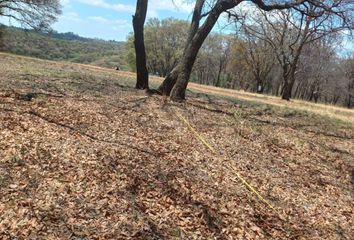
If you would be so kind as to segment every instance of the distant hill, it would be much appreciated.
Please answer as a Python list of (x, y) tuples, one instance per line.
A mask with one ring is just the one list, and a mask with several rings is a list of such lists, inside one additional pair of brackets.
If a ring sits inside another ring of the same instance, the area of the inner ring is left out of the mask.
[(90, 64), (105, 67), (112, 68), (118, 65), (122, 69), (128, 69), (124, 60), (125, 42), (111, 41), (107, 41), (99, 39), (95, 39), (82, 37), (71, 32), (65, 33), (51, 32), (53, 33), (45, 33), (13, 27), (3, 27), (3, 44), (0, 48), (1, 51), (45, 59), (54, 60), (62, 60), (80, 63)]

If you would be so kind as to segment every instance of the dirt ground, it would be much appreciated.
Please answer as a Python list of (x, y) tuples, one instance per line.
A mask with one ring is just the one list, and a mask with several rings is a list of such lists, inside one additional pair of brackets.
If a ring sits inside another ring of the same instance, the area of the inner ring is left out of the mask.
[[(133, 89), (135, 75), (83, 65), (39, 60), (4, 54), (0, 54), (0, 239), (339, 239), (354, 239), (354, 129), (351, 119), (335, 118), (313, 111), (277, 105), (230, 95), (210, 94), (189, 91), (187, 101), (179, 104), (172, 103), (160, 96), (147, 96), (144, 92)], [(214, 154), (199, 141), (184, 122), (176, 116), (175, 110), (182, 114), (219, 154)], [(268, 207), (236, 177), (239, 173), (266, 199), (274, 206), (275, 210)], [(338, 112), (351, 116), (352, 112), (338, 108)], [(153, 86), (159, 80), (153, 79)]]

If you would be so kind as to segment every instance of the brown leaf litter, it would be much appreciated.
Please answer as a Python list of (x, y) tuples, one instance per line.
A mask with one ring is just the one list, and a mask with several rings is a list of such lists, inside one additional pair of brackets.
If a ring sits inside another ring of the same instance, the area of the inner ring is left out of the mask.
[[(109, 73), (96, 72), (64, 63), (45, 63), (9, 57), (1, 62), (4, 74), (0, 74), (0, 233), (1, 239), (353, 239), (353, 185), (351, 179), (354, 151), (353, 126), (332, 121), (316, 115), (299, 112), (288, 112), (280, 108), (271, 108), (264, 105), (254, 105), (198, 94), (191, 94), (183, 105), (165, 102), (158, 96), (148, 96), (125, 85), (125, 81), (132, 83), (129, 79), (116, 79)], [(279, 214), (269, 208), (239, 182), (235, 180), (235, 173), (224, 167), (225, 163), (233, 166), (268, 200), (278, 209)], [(211, 153), (176, 116), (171, 107), (177, 108), (209, 143), (220, 152), (220, 156)], [(42, 93), (28, 100), (16, 97), (30, 92)]]

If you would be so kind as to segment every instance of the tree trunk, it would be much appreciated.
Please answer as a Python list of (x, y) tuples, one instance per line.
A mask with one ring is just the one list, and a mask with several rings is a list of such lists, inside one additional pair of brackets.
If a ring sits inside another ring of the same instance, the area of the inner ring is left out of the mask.
[(275, 84), (272, 91), (275, 96), (279, 96), (279, 92), (281, 88), (282, 81), (281, 81), (278, 79)]
[(4, 40), (3, 40), (5, 28), (4, 25), (3, 26), (0, 22), (0, 50), (3, 50), (4, 46)]
[(285, 74), (284, 77), (284, 84), (282, 94), (282, 99), (285, 100), (290, 101), (290, 99), (292, 96), (292, 91), (295, 81), (295, 68), (292, 68), (289, 74)]
[(174, 85), (171, 92), (171, 99), (175, 101), (180, 101), (185, 99), (185, 92), (192, 69), (193, 66), (198, 52), (200, 48), (203, 41), (201, 40), (199, 44), (194, 43), (194, 41), (189, 45), (184, 54), (180, 62), (178, 76)]
[(159, 87), (157, 90), (160, 94), (166, 96), (170, 96), (171, 91), (177, 80), (178, 74), (178, 65), (168, 74), (167, 75), (163, 82)]
[(285, 100), (290, 101), (291, 95), (291, 88), (289, 83), (288, 82), (287, 80), (284, 84), (282, 95), (282, 99)]
[(292, 92), (295, 81), (295, 75), (297, 67), (300, 57), (301, 52), (304, 45), (302, 44), (297, 50), (295, 54), (294, 59), (289, 65), (284, 65), (283, 68), (283, 74), (284, 86), (282, 94), (282, 99), (285, 100), (290, 101), (290, 99), (292, 96)]
[(347, 97), (347, 101), (346, 102), (347, 108), (349, 108), (349, 109), (353, 107), (352, 103), (352, 99), (353, 97), (351, 93), (349, 93)]
[[(159, 91), (166, 95), (171, 95), (171, 99), (175, 101), (180, 101), (185, 99), (185, 93), (191, 73), (194, 64), (198, 53), (201, 46), (208, 35), (217, 21), (221, 13), (228, 9), (232, 8), (239, 4), (239, 2), (229, 1), (218, 1), (208, 15), (201, 27), (199, 25), (201, 19), (201, 15), (205, 0), (197, 0), (194, 10), (192, 20), (191, 27), (186, 45), (182, 57), (179, 62), (177, 66), (171, 73), (169, 77), (167, 77), (159, 88)], [(172, 91), (170, 89), (172, 85)]]
[[(190, 44), (190, 43), (197, 32), (198, 31), (202, 10), (205, 0), (197, 0), (194, 10), (191, 24), (188, 37), (184, 51), (182, 56), (184, 56), (187, 49)], [(179, 62), (173, 69), (166, 77), (163, 82), (159, 87), (157, 91), (161, 94), (166, 96), (170, 96), (171, 91), (177, 80), (179, 71)]]
[(340, 99), (340, 95), (334, 95), (332, 99), (332, 104), (335, 105), (336, 105), (339, 99)]
[(221, 76), (223, 65), (222, 59), (221, 61), (220, 59), (218, 72), (217, 77), (217, 79), (215, 85), (216, 87), (220, 87), (221, 83)]
[(299, 82), (296, 87), (294, 95), (295, 98), (299, 98), (300, 94), (300, 88), (301, 88), (303, 84), (300, 82)]
[(134, 38), (134, 42), (136, 57), (136, 68), (137, 76), (136, 89), (149, 89), (148, 78), (148, 71), (146, 65), (146, 54), (144, 40), (144, 25), (146, 17), (148, 0), (138, 0), (137, 2), (135, 15), (133, 17)]
[(214, 26), (217, 21), (220, 14), (224, 11), (226, 6), (220, 5), (219, 7), (215, 7), (209, 14), (203, 25), (201, 26), (195, 34), (190, 43), (185, 50), (185, 51), (180, 62), (179, 71), (178, 75), (177, 80), (171, 92), (171, 99), (175, 101), (180, 101), (185, 99), (185, 93), (191, 73), (192, 69), (198, 53), (204, 41)]
[(185, 99), (185, 93), (191, 73), (193, 66), (197, 56), (199, 50), (204, 40), (207, 36), (210, 31), (204, 31), (200, 34), (197, 34), (196, 37), (189, 46), (186, 50), (184, 55), (182, 57), (179, 67), (178, 75), (175, 83), (172, 89), (171, 94), (171, 99), (175, 101), (180, 101)]
[(263, 82), (261, 78), (262, 77), (258, 75), (260, 74), (255, 74), (255, 83), (256, 81), (255, 91), (253, 92), (259, 93), (263, 93)]

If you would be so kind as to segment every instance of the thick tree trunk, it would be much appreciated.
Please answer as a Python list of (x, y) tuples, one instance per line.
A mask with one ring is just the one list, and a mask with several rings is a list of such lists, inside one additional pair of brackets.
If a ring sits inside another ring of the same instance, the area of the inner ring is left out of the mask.
[(198, 53), (204, 41), (214, 26), (217, 21), (219, 16), (225, 9), (225, 7), (229, 7), (228, 5), (226, 6), (220, 5), (219, 7), (215, 7), (209, 14), (203, 25), (197, 31), (191, 41), (186, 48), (179, 65), (179, 70), (177, 80), (171, 92), (171, 99), (175, 101), (180, 101), (185, 99), (185, 92), (188, 84), (192, 69), (196, 59)]
[(166, 96), (170, 96), (171, 91), (177, 80), (178, 74), (178, 65), (168, 74), (167, 75), (163, 82), (159, 87), (157, 90), (160, 94)]
[[(203, 41), (202, 36), (197, 43), (195, 43), (194, 38), (187, 48), (180, 62), (178, 70), (178, 75), (175, 83), (172, 89), (171, 94), (171, 99), (175, 101), (185, 100), (185, 91), (191, 74), (192, 68), (196, 59), (199, 50), (201, 46)], [(205, 33), (206, 35), (209, 33)]]
[(289, 83), (287, 82), (285, 82), (284, 85), (282, 95), (282, 99), (285, 100), (290, 101), (291, 95), (291, 88)]
[(203, 42), (209, 33), (211, 31), (205, 30), (207, 31), (202, 31), (200, 34), (198, 30), (198, 33), (186, 50), (184, 55), (183, 55), (179, 65), (177, 79), (172, 89), (171, 94), (171, 99), (175, 101), (180, 101), (185, 99), (185, 93), (191, 73), (194, 64), (199, 50)]
[[(182, 56), (184, 56), (187, 49), (190, 44), (190, 43), (197, 32), (198, 31), (201, 14), (202, 10), (205, 0), (197, 0), (194, 10), (191, 24), (188, 37), (185, 48), (184, 47), (184, 52)], [(179, 62), (176, 67), (174, 67), (172, 71), (168, 74), (167, 75), (163, 82), (159, 87), (157, 91), (161, 94), (166, 96), (170, 96), (171, 91), (177, 80), (179, 72), (179, 64), (180, 66)]]
[(144, 40), (144, 25), (146, 17), (148, 0), (137, 0), (136, 11), (133, 17), (134, 39), (134, 43), (136, 55), (136, 70), (137, 76), (136, 89), (149, 89), (148, 80), (148, 71), (146, 65), (146, 54)]
[(352, 100), (353, 97), (351, 93), (349, 93), (347, 97), (346, 103), (347, 107), (348, 109), (349, 107), (349, 109), (353, 107)]
[[(228, 9), (232, 8), (239, 4), (239, 2), (229, 1), (218, 1), (211, 11), (201, 27), (199, 25), (201, 18), (201, 14), (204, 4), (205, 0), (197, 0), (193, 14), (192, 22), (191, 27), (185, 49), (183, 54), (176, 68), (172, 71), (170, 76), (166, 78), (162, 84), (159, 88), (159, 91), (166, 95), (170, 94), (172, 100), (177, 101), (185, 99), (185, 93), (191, 73), (194, 64), (199, 50), (203, 43), (206, 38), (212, 29), (221, 13)], [(169, 89), (173, 86), (172, 90)]]
[(294, 64), (291, 68), (289, 72), (289, 73), (283, 75), (284, 80), (284, 84), (282, 94), (282, 99), (285, 100), (290, 101), (290, 99), (292, 96), (292, 92), (295, 81), (295, 75), (296, 65)]
[(283, 74), (284, 86), (282, 94), (282, 99), (285, 100), (290, 101), (290, 99), (292, 96), (292, 92), (295, 81), (295, 75), (300, 56), (303, 46), (304, 45), (300, 45), (300, 46), (297, 50), (293, 61), (291, 64), (283, 66)]
[(3, 26), (0, 22), (0, 50), (3, 50), (4, 46), (4, 40), (3, 40), (5, 28), (4, 25)]

